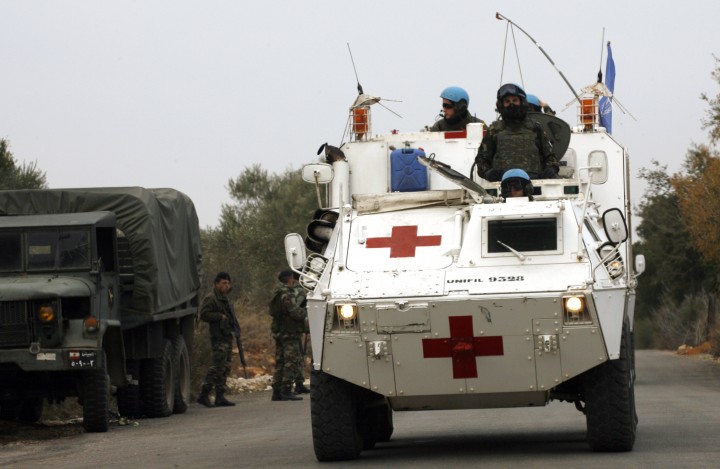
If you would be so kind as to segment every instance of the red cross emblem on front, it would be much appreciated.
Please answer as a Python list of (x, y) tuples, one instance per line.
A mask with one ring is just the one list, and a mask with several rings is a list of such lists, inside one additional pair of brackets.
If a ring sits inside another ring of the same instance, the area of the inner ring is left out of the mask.
[(438, 235), (424, 236), (418, 236), (418, 225), (413, 226), (394, 226), (390, 237), (367, 238), (366, 243), (367, 248), (390, 248), (390, 258), (409, 257), (415, 257), (417, 247), (430, 246), (440, 246), (442, 236)]
[(474, 378), (478, 377), (475, 356), (500, 356), (504, 355), (502, 336), (478, 337), (473, 337), (473, 323), (472, 316), (455, 316), (449, 317), (450, 329), (450, 338), (422, 339), (423, 358), (452, 358), (453, 372), (453, 379)]

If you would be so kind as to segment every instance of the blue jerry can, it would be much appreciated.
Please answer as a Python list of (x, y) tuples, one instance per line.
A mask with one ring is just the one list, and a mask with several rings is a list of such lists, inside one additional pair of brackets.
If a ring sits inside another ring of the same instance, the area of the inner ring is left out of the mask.
[(407, 192), (428, 190), (427, 168), (418, 162), (418, 156), (425, 156), (425, 152), (419, 149), (407, 148), (393, 150), (391, 154), (391, 191)]

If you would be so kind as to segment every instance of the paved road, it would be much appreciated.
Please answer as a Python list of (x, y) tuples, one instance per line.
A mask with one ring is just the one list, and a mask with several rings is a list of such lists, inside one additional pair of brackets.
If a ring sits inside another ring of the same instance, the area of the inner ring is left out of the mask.
[(193, 405), (185, 415), (164, 419), (140, 420), (138, 426), (113, 426), (107, 434), (83, 434), (40, 442), (12, 443), (0, 447), (0, 467), (69, 469), (74, 468), (222, 468), (245, 467), (259, 468), (352, 467), (432, 467), (537, 468), (558, 467), (607, 468), (611, 467), (636, 468), (718, 467), (720, 454), (720, 365), (658, 351), (638, 351), (637, 356), (637, 375), (636, 397), (640, 422), (634, 451), (629, 453), (591, 453), (586, 446), (584, 417), (569, 404), (553, 403), (545, 408), (472, 411), (395, 412), (395, 432), (392, 440), (363, 453), (357, 461), (325, 464), (316, 463), (312, 449), (309, 419), (309, 402), (271, 402), (268, 393), (258, 393), (239, 400), (237, 407), (227, 409), (209, 409)]

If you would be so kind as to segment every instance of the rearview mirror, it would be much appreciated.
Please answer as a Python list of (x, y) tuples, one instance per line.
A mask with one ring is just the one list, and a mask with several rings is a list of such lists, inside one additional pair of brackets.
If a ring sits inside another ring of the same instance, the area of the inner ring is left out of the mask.
[(321, 184), (329, 184), (333, 179), (333, 169), (331, 165), (324, 163), (314, 163), (303, 166), (302, 171), (302, 177), (305, 182)]
[(603, 213), (602, 217), (604, 229), (609, 241), (615, 244), (623, 243), (628, 237), (628, 230), (623, 213), (617, 208), (612, 208)]
[(306, 259), (305, 245), (302, 236), (296, 233), (293, 233), (286, 235), (284, 243), (287, 262), (290, 267), (295, 270), (299, 270), (304, 266)]

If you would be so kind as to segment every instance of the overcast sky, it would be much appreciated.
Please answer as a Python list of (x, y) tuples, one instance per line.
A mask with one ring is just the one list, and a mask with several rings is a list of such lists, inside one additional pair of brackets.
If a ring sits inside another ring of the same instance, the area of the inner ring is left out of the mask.
[[(386, 102), (402, 119), (375, 105), (372, 132), (413, 131), (433, 122), (440, 108), (439, 92), (448, 85), (464, 86), (471, 95), (470, 110), (488, 122), (494, 120), (494, 96), (501, 81), (517, 82), (561, 111), (574, 96), (552, 66), (528, 38), (515, 31), (520, 67), (511, 41), (502, 71), (506, 23), (495, 19), (496, 10), (516, 23), (536, 39), (577, 90), (596, 81), (603, 36), (611, 42), (617, 71), (615, 95), (637, 120), (614, 109), (613, 136), (629, 148), (633, 177), (654, 158), (676, 172), (691, 144), (707, 142), (707, 133), (700, 125), (707, 109), (699, 94), (716, 95), (720, 90), (711, 77), (715, 64), (713, 54), (720, 56), (720, 0), (673, 2), (644, 0), (570, 1), (389, 0), (253, 1), (206, 0), (130, 1), (86, 0), (0, 0), (0, 138), (7, 138), (18, 162), (34, 162), (47, 173), (49, 187), (136, 186), (177, 188), (194, 199), (202, 227), (217, 226), (221, 205), (229, 202), (227, 182), (255, 163), (276, 174), (315, 160), (317, 147), (324, 142), (340, 144), (349, 108), (356, 96), (356, 80), (346, 45), (350, 43), (360, 81), (366, 93), (403, 102)], [(577, 112), (574, 105), (558, 115), (574, 126)], [(636, 180), (632, 186), (634, 202), (638, 201), (645, 187)]]

